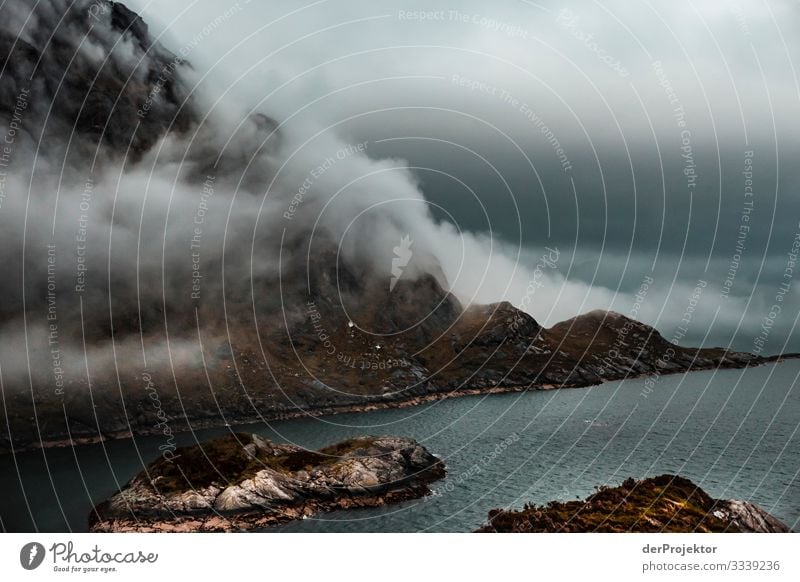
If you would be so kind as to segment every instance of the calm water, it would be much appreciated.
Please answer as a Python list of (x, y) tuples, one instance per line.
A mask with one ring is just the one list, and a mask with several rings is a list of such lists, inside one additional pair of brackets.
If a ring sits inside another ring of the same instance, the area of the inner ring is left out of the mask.
[[(360, 434), (394, 434), (415, 437), (446, 462), (449, 477), (435, 484), (436, 495), (428, 499), (376, 509), (343, 511), (285, 525), (270, 531), (469, 531), (482, 524), (490, 508), (584, 497), (598, 484), (617, 484), (628, 476), (641, 477), (669, 472), (684, 474), (716, 497), (747, 499), (757, 503), (796, 529), (800, 520), (800, 391), (798, 387), (800, 362), (796, 361), (745, 371), (703, 372), (660, 378), (652, 395), (642, 396), (642, 379), (590, 388), (454, 399), (416, 408), (277, 422), (235, 428), (314, 448)], [(0, 526), (7, 531), (83, 531), (91, 505), (113, 493), (158, 453), (159, 437), (0, 457)], [(182, 445), (226, 432), (220, 428), (181, 436)], [(509, 443), (503, 452), (492, 455), (498, 443)]]

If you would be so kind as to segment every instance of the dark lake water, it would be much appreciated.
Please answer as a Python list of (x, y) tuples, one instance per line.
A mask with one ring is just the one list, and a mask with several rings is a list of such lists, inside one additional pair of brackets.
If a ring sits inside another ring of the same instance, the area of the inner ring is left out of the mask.
[[(314, 449), (352, 435), (390, 434), (414, 437), (445, 461), (449, 477), (435, 484), (434, 497), (382, 508), (336, 512), (278, 527), (268, 531), (326, 532), (421, 531), (469, 531), (481, 525), (491, 507), (521, 507), (524, 503), (584, 497), (600, 484), (616, 485), (629, 476), (640, 478), (670, 472), (687, 476), (715, 497), (746, 499), (758, 504), (796, 529), (800, 518), (800, 385), (800, 360), (742, 371), (697, 372), (660, 378), (651, 394), (643, 396), (644, 379), (610, 383), (599, 387), (452, 399), (419, 407), (234, 427)], [(90, 506), (113, 493), (157, 455), (162, 438), (151, 437), (64, 449), (54, 449), (0, 457), (0, 525), (4, 531), (85, 531)], [(225, 428), (180, 435), (181, 445), (225, 433)], [(498, 453), (500, 443), (508, 445)]]

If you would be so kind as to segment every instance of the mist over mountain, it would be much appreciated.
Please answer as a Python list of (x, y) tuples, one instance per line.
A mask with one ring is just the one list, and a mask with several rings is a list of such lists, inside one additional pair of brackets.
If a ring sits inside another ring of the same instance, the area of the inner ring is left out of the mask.
[[(215, 0), (178, 1), (165, 8), (143, 0), (133, 2), (175, 46), (188, 46), (196, 66), (209, 72), (204, 85), (211, 92), (265, 105), (275, 117), (293, 124), (320, 120), (352, 143), (370, 141), (370, 157), (401, 157), (411, 168), (436, 216), (510, 251), (493, 254), (487, 278), (480, 260), (472, 262), (479, 276), (450, 283), (485, 302), (504, 299), (519, 307), (544, 246), (557, 247), (562, 253), (557, 270), (549, 270), (529, 313), (548, 325), (595, 308), (631, 313), (643, 277), (656, 279), (637, 317), (669, 336), (677, 332), (698, 279), (708, 283), (687, 335), (687, 344), (724, 345), (751, 351), (785, 278), (798, 226), (800, 174), (793, 163), (800, 152), (796, 134), (800, 101), (795, 59), (800, 47), (794, 33), (800, 17), (792, 1), (779, 0), (764, 6), (732, 1), (701, 0), (660, 6), (613, 0), (602, 4), (550, 2), (486, 4), (472, 0), (439, 9), (419, 0), (409, 0), (398, 6), (364, 1), (293, 6), (253, 2), (221, 7)], [(782, 315), (771, 323), (768, 353), (800, 349), (795, 321), (800, 299), (794, 284)], [(751, 152), (752, 197), (746, 196), (746, 152)], [(742, 225), (745, 202), (754, 202), (749, 223)], [(750, 227), (741, 249), (738, 240), (741, 226)]]
[[(639, 272), (622, 297), (612, 285), (592, 287), (585, 274), (571, 279), (575, 256), (542, 233), (535, 244), (525, 237), (519, 213), (515, 240), (508, 215), (498, 237), (488, 210), (485, 229), (457, 215), (468, 205), (440, 203), (429, 181), (435, 169), (420, 167), (387, 150), (386, 141), (332, 125), (259, 99), (247, 100), (196, 63), (192, 38), (171, 45), (125, 5), (105, 0), (37, 3), (13, 0), (0, 6), (0, 82), (3, 150), (0, 207), (0, 258), (7, 274), (2, 280), (0, 367), (12, 440), (28, 445), (39, 440), (168, 430), (253, 418), (422, 401), (451, 393), (585, 385), (638, 374), (745, 365), (758, 360), (744, 353), (674, 347), (685, 335), (667, 334), (605, 309), (615, 307), (631, 316), (655, 307), (648, 271)], [(693, 314), (706, 282), (683, 285), (678, 314)], [(244, 7), (199, 29), (207, 39)], [(604, 308), (547, 329), (530, 314), (539, 313), (546, 326), (594, 307)], [(506, 186), (510, 205), (516, 200), (501, 171), (487, 172)], [(426, 150), (409, 146), (409, 158)]]

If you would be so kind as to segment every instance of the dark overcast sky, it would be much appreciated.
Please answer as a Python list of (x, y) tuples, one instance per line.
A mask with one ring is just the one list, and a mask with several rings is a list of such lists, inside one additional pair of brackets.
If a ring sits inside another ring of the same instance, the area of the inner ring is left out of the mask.
[[(655, 279), (638, 316), (671, 338), (700, 279), (706, 283), (685, 342), (727, 345), (750, 351), (783, 281), (793, 284), (770, 331), (767, 351), (800, 350), (794, 327), (800, 304), (800, 272), (784, 276), (800, 218), (800, 108), (798, 10), (796, 2), (680, 1), (667, 3), (595, 2), (314, 2), (222, 2), (211, 0), (156, 2), (130, 0), (168, 47), (185, 55), (204, 78), (201, 89), (213, 99), (234, 97), (299, 129), (311, 121), (350, 142), (371, 141), (368, 156), (402, 158), (413, 168), (425, 197), (441, 207), (433, 214), (481, 237), (490, 232), (521, 265), (511, 285), (493, 286), (492, 280), (504, 277), (502, 264), (477, 295), (481, 300), (507, 299), (518, 304), (544, 245), (556, 246), (563, 252), (557, 269), (546, 272), (548, 286), (538, 291), (531, 313), (548, 324), (596, 306), (631, 312), (634, 293), (646, 275)], [(728, 297), (722, 294), (743, 225), (749, 228)], [(747, 152), (752, 152), (753, 196), (745, 196), (745, 174)], [(744, 220), (745, 202), (754, 204)]]

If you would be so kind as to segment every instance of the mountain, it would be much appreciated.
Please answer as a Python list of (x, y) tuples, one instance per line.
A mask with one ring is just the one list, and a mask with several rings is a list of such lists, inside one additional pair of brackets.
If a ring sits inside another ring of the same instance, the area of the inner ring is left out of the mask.
[(30, 106), (24, 114), (24, 130), (31, 146), (46, 145), (50, 153), (57, 148), (66, 150), (69, 142), (71, 156), (128, 156), (135, 159), (150, 148), (168, 131), (185, 132), (197, 119), (181, 73), (190, 67), (187, 63), (154, 40), (142, 18), (118, 2), (80, 0), (75, 2), (56, 0), (32, 7), (28, 2), (8, 2), (0, 6), (0, 61), (3, 65), (0, 87), (0, 118), (11, 118), (19, 95), (26, 92), (30, 94)]
[[(254, 322), (244, 316), (247, 304), (228, 304), (227, 335), (210, 324), (198, 332), (204, 341), (193, 348), (181, 347), (181, 359), (203, 363), (171, 366), (161, 343), (148, 348), (148, 372), (120, 374), (120, 368), (95, 369), (92, 388), (77, 380), (67, 385), (63, 402), (37, 394), (33, 411), (30, 393), (7, 394), (6, 407), (16, 448), (43, 444), (129, 436), (133, 434), (162, 434), (169, 439), (175, 432), (196, 427), (417, 404), (436, 399), (469, 394), (578, 387), (645, 375), (657, 376), (693, 370), (744, 367), (769, 361), (754, 355), (717, 349), (684, 348), (666, 341), (656, 329), (613, 312), (595, 311), (546, 328), (507, 302), (464, 307), (430, 275), (400, 281), (390, 294), (386, 276), (368, 282), (353, 277), (347, 291), (351, 305), (345, 310), (330, 287), (337, 279), (319, 272), (310, 293), (296, 293), (296, 302), (279, 315), (265, 308)], [(121, 361), (136, 354), (123, 346), (116, 352)], [(29, 421), (35, 413), (39, 421), (39, 429)]]
[[(176, 431), (194, 427), (413, 404), (463, 394), (586, 386), (628, 377), (761, 364), (767, 359), (720, 349), (694, 349), (672, 345), (654, 329), (615, 313), (595, 311), (546, 328), (510, 304), (464, 305), (450, 291), (442, 268), (427, 249), (414, 247), (399, 272), (392, 257), (382, 255), (373, 235), (354, 239), (349, 252), (341, 252), (341, 237), (309, 220), (267, 224), (261, 215), (277, 210), (266, 203), (284, 193), (271, 190), (283, 141), (279, 123), (263, 113), (247, 111), (233, 130), (207, 116), (193, 90), (191, 64), (159, 44), (141, 18), (121, 4), (104, 0), (54, 0), (32, 6), (23, 0), (11, 0), (0, 5), (0, 116), (6, 136), (15, 136), (11, 174), (29, 190), (29, 198), (9, 195), (0, 213), (0, 257), (7, 277), (0, 279), (0, 359), (7, 430), (0, 437), (0, 450), (148, 434), (162, 434), (168, 443)], [(85, 286), (73, 284), (85, 250), (89, 273)], [(189, 245), (202, 217), (202, 253), (192, 254)], [(390, 216), (364, 230), (377, 235), (392, 222)], [(300, 198), (301, 210), (313, 214), (311, 201)], [(139, 169), (144, 177), (119, 186)], [(203, 294), (188, 295), (195, 284)]]

